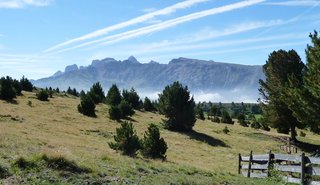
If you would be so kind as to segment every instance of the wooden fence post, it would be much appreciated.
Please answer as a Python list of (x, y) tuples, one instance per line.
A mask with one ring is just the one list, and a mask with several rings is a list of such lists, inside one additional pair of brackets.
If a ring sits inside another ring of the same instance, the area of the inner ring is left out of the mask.
[(305, 164), (306, 166), (305, 161), (305, 155), (306, 154), (302, 153), (301, 158), (301, 184), (305, 184)]
[(271, 167), (272, 163), (271, 165), (272, 161), (272, 154), (270, 149), (268, 158), (267, 171), (267, 176), (270, 177), (270, 171)]
[(241, 166), (242, 168), (241, 163), (241, 155), (239, 152), (238, 159), (238, 174), (241, 174)]
[(251, 170), (252, 156), (252, 150), (250, 153), (249, 159), (248, 170), (247, 176), (249, 179)]

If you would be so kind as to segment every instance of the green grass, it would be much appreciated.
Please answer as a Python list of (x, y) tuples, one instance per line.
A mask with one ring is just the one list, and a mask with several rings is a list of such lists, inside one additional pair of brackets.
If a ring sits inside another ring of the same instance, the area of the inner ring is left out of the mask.
[[(160, 123), (164, 117), (154, 113), (137, 111), (132, 118), (132, 122), (139, 136), (143, 138), (143, 134), (147, 129), (149, 123), (154, 123), (160, 126), (161, 135), (168, 144), (167, 161), (145, 159), (139, 152), (136, 158), (124, 156), (108, 147), (108, 142), (112, 142), (115, 129), (120, 126), (119, 122), (110, 120), (108, 116), (108, 106), (104, 104), (98, 104), (96, 110), (97, 118), (90, 118), (78, 113), (77, 106), (80, 102), (79, 98), (64, 96), (56, 96), (47, 102), (42, 102), (35, 99), (35, 94), (24, 92), (24, 96), (17, 98), (17, 104), (12, 104), (0, 100), (0, 174), (3, 170), (8, 174), (1, 178), (0, 183), (15, 184), (23, 183), (28, 184), (84, 184), (89, 183), (104, 184), (108, 183), (113, 184), (271, 184), (282, 183), (269, 180), (248, 179), (237, 175), (237, 160), (238, 152), (247, 155), (251, 150), (256, 154), (266, 153), (270, 150), (280, 152), (279, 145), (283, 144), (279, 138), (288, 137), (287, 135), (279, 134), (273, 130), (267, 132), (237, 125), (227, 125), (230, 132), (226, 135), (222, 131), (226, 125), (214, 123), (208, 120), (198, 120), (192, 132), (188, 133), (182, 133), (172, 132), (163, 128)], [(320, 144), (320, 137), (304, 130), (307, 134), (306, 137), (298, 139), (315, 144)], [(27, 103), (32, 99), (31, 108)], [(17, 121), (10, 118), (17, 118)]]

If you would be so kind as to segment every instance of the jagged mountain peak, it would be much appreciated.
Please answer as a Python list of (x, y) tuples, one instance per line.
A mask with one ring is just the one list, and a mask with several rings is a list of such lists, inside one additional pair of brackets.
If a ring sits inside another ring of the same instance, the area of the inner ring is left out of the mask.
[(65, 67), (65, 71), (64, 72), (66, 73), (74, 71), (77, 71), (78, 69), (78, 68), (77, 64), (72, 64), (74, 65), (70, 65)]
[(140, 90), (160, 92), (166, 86), (175, 81), (179, 81), (183, 84), (188, 86), (190, 90), (194, 91), (213, 92), (220, 90), (231, 92), (236, 89), (243, 89), (244, 94), (255, 93), (258, 99), (258, 95), (259, 79), (265, 79), (262, 70), (262, 66), (253, 66), (218, 62), (185, 58), (182, 57), (173, 59), (167, 64), (160, 64), (153, 61), (146, 63), (139, 63), (134, 57), (130, 57), (122, 62), (111, 58), (107, 58), (100, 60), (94, 60), (91, 65), (84, 67), (80, 70), (74, 65), (68, 72), (35, 81), (34, 84), (39, 87), (58, 87), (61, 89), (65, 89), (71, 86), (79, 90), (88, 90), (94, 83), (98, 81), (102, 84), (103, 88), (108, 89), (111, 85), (115, 83), (121, 88), (129, 88), (133, 87)]

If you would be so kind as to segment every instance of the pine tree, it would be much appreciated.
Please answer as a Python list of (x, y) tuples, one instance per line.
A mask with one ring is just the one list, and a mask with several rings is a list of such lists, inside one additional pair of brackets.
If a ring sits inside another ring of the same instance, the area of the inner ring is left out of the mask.
[(140, 106), (140, 98), (138, 94), (137, 93), (134, 88), (131, 88), (130, 91), (129, 91), (125, 89), (123, 90), (122, 95), (123, 99), (127, 101), (127, 102), (131, 104), (131, 105), (134, 109), (138, 109)]
[(200, 104), (199, 104), (196, 106), (195, 113), (198, 119), (203, 120), (205, 120), (204, 113), (201, 107), (200, 108)]
[(116, 106), (119, 104), (120, 104), (121, 100), (121, 95), (119, 90), (116, 84), (113, 84), (110, 88), (107, 94), (106, 99), (107, 104), (111, 105)]
[(118, 150), (122, 151), (122, 155), (123, 154), (131, 156), (134, 156), (136, 153), (141, 147), (140, 141), (137, 135), (131, 122), (130, 123), (126, 121), (122, 123), (121, 122), (121, 127), (116, 129), (116, 134), (114, 137), (115, 142), (113, 142), (109, 143), (110, 148), (115, 149), (113, 150)]
[(293, 116), (292, 111), (288, 108), (289, 103), (285, 98), (287, 89), (289, 82), (290, 77), (293, 76), (302, 83), (303, 68), (305, 67), (296, 51), (292, 50), (288, 51), (280, 50), (271, 53), (266, 63), (263, 67), (263, 71), (266, 77), (265, 81), (261, 80), (259, 81), (260, 85), (260, 94), (264, 97), (261, 101), (264, 116), (268, 121), (272, 127), (277, 128), (277, 131), (283, 133), (289, 133), (290, 130), (291, 139), (294, 143), (296, 140), (296, 127), (300, 128), (304, 125)]
[(129, 115), (129, 117), (133, 115), (135, 113), (131, 105), (131, 103), (130, 105), (127, 101), (123, 100), (122, 100), (118, 106), (121, 112), (121, 117), (123, 118), (127, 118)]
[(100, 83), (98, 82), (92, 85), (94, 86), (91, 87), (89, 92), (88, 93), (89, 96), (91, 97), (95, 104), (97, 104), (103, 102), (105, 99), (105, 97), (103, 89)]
[(13, 86), (13, 82), (12, 77), (11, 79), (8, 75), (5, 79), (3, 76), (0, 80), (0, 99), (5, 100), (11, 100), (16, 97), (16, 92)]
[(143, 107), (145, 111), (154, 111), (155, 109), (151, 101), (148, 97), (145, 97), (144, 104), (143, 102)]
[(162, 93), (159, 96), (159, 109), (160, 113), (164, 114), (167, 119), (165, 123), (166, 128), (177, 131), (191, 131), (196, 121), (195, 116), (194, 107), (195, 109), (195, 103), (193, 97), (190, 97), (190, 93), (187, 87), (183, 87), (179, 82), (174, 82), (173, 84), (166, 86)]
[(222, 115), (221, 122), (224, 123), (230, 124), (234, 124), (234, 121), (233, 123), (232, 119), (229, 114), (227, 110), (223, 109), (222, 111)]
[(20, 83), (22, 87), (22, 90), (32, 92), (33, 88), (33, 84), (26, 78), (24, 76), (20, 79)]
[(95, 110), (95, 104), (91, 98), (90, 96), (86, 95), (85, 95), (81, 97), (81, 101), (77, 108), (78, 108), (78, 111), (84, 115), (91, 117), (96, 117)]
[(320, 117), (319, 113), (320, 101), (320, 38), (318, 32), (314, 31), (310, 36), (312, 44), (307, 46), (306, 53), (306, 60), (307, 58), (305, 73), (304, 71), (303, 82), (300, 76), (291, 76), (290, 80), (290, 86), (287, 90), (286, 96), (289, 103), (289, 108), (293, 111), (293, 115), (306, 126), (308, 126), (312, 132), (320, 133)]
[(120, 120), (122, 118), (122, 114), (121, 111), (118, 106), (114, 106), (112, 104), (108, 112), (109, 114), (110, 119), (115, 120)]
[(167, 150), (167, 144), (162, 137), (161, 139), (160, 136), (160, 132), (158, 127), (154, 124), (150, 124), (148, 128), (148, 131), (145, 132), (143, 141), (142, 142), (142, 151), (143, 155), (148, 157), (155, 158), (166, 158), (165, 154)]

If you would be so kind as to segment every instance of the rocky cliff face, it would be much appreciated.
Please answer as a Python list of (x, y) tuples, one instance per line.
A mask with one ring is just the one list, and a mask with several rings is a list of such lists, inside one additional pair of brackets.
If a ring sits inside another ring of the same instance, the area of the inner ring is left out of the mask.
[(210, 92), (219, 91), (227, 91), (250, 92), (258, 94), (258, 80), (264, 78), (262, 70), (262, 66), (252, 66), (217, 62), (184, 58), (179, 58), (171, 60), (168, 64), (160, 64), (154, 61), (144, 64), (139, 63), (138, 60), (131, 56), (126, 60), (122, 61), (118, 61), (112, 58), (108, 58), (100, 60), (94, 60), (91, 65), (79, 68), (75, 65), (67, 67), (65, 71), (47, 78), (39, 79), (34, 82), (36, 86), (44, 87), (48, 86), (57, 87), (61, 89), (66, 89), (70, 86), (79, 89), (88, 90), (93, 83), (99, 81), (105, 89), (109, 88), (114, 82), (121, 88), (128, 88), (133, 87), (141, 91), (146, 91), (150, 92), (161, 91), (167, 85), (175, 81), (179, 81), (188, 87), (192, 91)]

